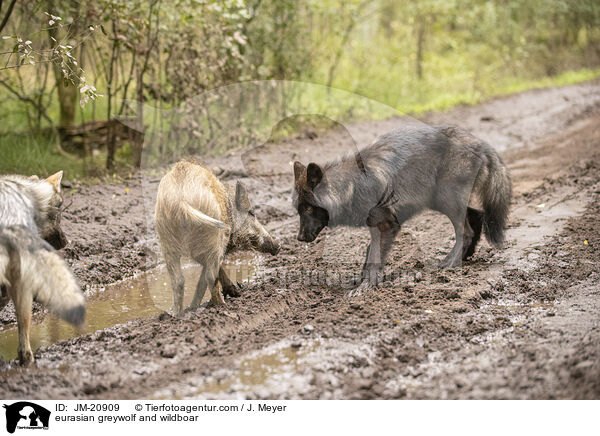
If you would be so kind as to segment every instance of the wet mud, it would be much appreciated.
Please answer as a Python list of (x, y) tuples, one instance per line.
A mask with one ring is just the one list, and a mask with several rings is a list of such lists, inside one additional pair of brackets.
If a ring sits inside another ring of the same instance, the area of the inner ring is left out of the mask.
[[(386, 272), (388, 280), (362, 297), (345, 298), (352, 276), (360, 270), (368, 240), (367, 230), (327, 229), (311, 245), (296, 241), (298, 222), (290, 203), (292, 180), (291, 161), (322, 161), (344, 153), (407, 120), (400, 118), (351, 125), (316, 137), (303, 135), (208, 161), (227, 183), (240, 179), (246, 183), (258, 217), (283, 245), (279, 255), (229, 259), (244, 287), (240, 298), (227, 298), (225, 307), (204, 306), (174, 319), (168, 312), (171, 295), (148, 213), (159, 177), (137, 178), (100, 186), (74, 186), (68, 194), (72, 202), (63, 222), (71, 244), (62, 252), (89, 295), (88, 321), (84, 331), (75, 331), (38, 310), (33, 330), (36, 365), (22, 369), (14, 359), (0, 363), (0, 392), (4, 398), (229, 398), (383, 399), (402, 398), (600, 398), (600, 229), (600, 81), (568, 87), (530, 91), (471, 107), (460, 107), (443, 114), (426, 114), (424, 122), (458, 124), (496, 146), (511, 170), (515, 192), (505, 249), (497, 251), (483, 241), (471, 259), (453, 270), (438, 270), (437, 264), (453, 245), (451, 223), (437, 213), (425, 213), (408, 221), (393, 246)], [(14, 358), (16, 344), (7, 339), (15, 327), (10, 305), (1, 313), (0, 352), (4, 360)], [(186, 272), (186, 296), (189, 300), (199, 271), (191, 265)]]

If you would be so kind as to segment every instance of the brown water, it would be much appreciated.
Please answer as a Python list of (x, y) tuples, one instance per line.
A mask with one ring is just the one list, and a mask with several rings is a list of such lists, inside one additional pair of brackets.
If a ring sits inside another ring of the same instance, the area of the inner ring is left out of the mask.
[(207, 398), (211, 399), (226, 398), (238, 398), (238, 394), (246, 394), (257, 388), (275, 384), (288, 385), (296, 377), (301, 379), (300, 383), (307, 384), (302, 373), (306, 366), (314, 365), (316, 360), (320, 362), (324, 355), (320, 353), (322, 345), (321, 340), (304, 340), (300, 348), (292, 346), (290, 342), (284, 340), (240, 357), (234, 370), (224, 370), (219, 374), (214, 374), (209, 377), (199, 379), (183, 385), (177, 384), (166, 389), (158, 391), (151, 398), (156, 400), (173, 399), (192, 399)]
[[(85, 325), (79, 329), (51, 315), (46, 316), (38, 322), (33, 321), (30, 332), (30, 343), (33, 351), (42, 346), (46, 346), (61, 340), (68, 339), (140, 318), (148, 317), (169, 310), (172, 305), (172, 294), (169, 277), (163, 265), (132, 278), (105, 287), (88, 298)], [(253, 279), (261, 259), (260, 255), (253, 253), (241, 253), (226, 259), (223, 266), (231, 279), (240, 282), (247, 282)], [(0, 359), (11, 360), (17, 357), (18, 335), (16, 325), (5, 325), (0, 332)], [(184, 305), (190, 305), (196, 284), (202, 268), (196, 265), (185, 265), (183, 269), (185, 280)], [(204, 302), (210, 298), (210, 293), (206, 292)]]
[(201, 397), (205, 394), (216, 394), (226, 392), (230, 390), (238, 391), (245, 390), (249, 390), (257, 386), (261, 386), (268, 382), (270, 378), (275, 378), (299, 373), (302, 367), (300, 359), (313, 350), (316, 346), (314, 343), (309, 346), (306, 346), (299, 350), (290, 346), (280, 347), (274, 347), (254, 353), (241, 359), (239, 363), (239, 370), (234, 372), (230, 375), (222, 380), (211, 380), (197, 388), (193, 394), (186, 396), (190, 398)]

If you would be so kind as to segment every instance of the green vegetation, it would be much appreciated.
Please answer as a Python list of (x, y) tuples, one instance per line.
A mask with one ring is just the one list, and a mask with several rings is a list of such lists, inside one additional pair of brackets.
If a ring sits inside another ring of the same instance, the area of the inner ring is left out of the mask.
[(0, 147), (0, 173), (9, 173), (49, 175), (54, 173), (62, 169), (65, 173), (69, 174), (69, 178), (80, 178), (88, 174), (85, 170), (85, 165), (84, 161), (74, 156), (68, 157), (56, 152), (55, 149), (56, 140), (51, 136), (44, 136), (37, 134), (5, 134), (2, 138), (2, 144)]
[[(185, 154), (210, 155), (270, 139), (274, 125), (279, 125), (278, 137), (303, 120), (311, 126), (316, 118), (297, 115), (318, 114), (337, 122), (386, 117), (396, 113), (418, 114), (432, 110), (445, 110), (458, 104), (474, 104), (488, 98), (538, 87), (565, 85), (600, 77), (600, 4), (595, 0), (431, 0), (398, 2), (394, 0), (313, 0), (298, 2), (291, 0), (175, 0), (102, 0), (98, 1), (46, 0), (16, 6), (6, 21), (7, 8), (0, 9), (0, 22), (7, 23), (0, 33), (0, 115), (3, 137), (0, 147), (0, 171), (48, 173), (61, 166), (69, 169), (72, 177), (97, 176), (109, 172), (128, 170), (138, 166), (163, 164)], [(69, 150), (64, 130), (92, 120), (126, 117), (126, 125), (145, 134), (117, 141), (111, 129), (103, 141), (67, 158), (55, 139), (58, 132), (65, 150)], [(295, 117), (291, 125), (279, 124), (288, 117)]]

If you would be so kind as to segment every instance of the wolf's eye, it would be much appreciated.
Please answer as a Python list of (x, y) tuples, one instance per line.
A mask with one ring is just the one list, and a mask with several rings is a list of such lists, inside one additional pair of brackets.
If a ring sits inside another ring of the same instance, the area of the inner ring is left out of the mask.
[(312, 214), (313, 210), (312, 206), (307, 206), (305, 210), (307, 212), (305, 213)]
[(251, 210), (249, 210), (248, 212), (248, 216), (249, 215), (254, 217), (255, 216), (255, 212)]

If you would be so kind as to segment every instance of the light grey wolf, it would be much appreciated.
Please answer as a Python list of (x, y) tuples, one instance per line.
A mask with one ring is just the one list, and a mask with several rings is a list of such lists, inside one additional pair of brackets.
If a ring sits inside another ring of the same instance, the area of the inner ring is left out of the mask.
[[(436, 210), (446, 215), (453, 224), (456, 240), (454, 247), (441, 263), (441, 267), (456, 267), (465, 259), (473, 254), (481, 233), (482, 227), (489, 242), (496, 246), (502, 246), (512, 192), (511, 182), (508, 171), (497, 152), (486, 143), (458, 127), (409, 125), (380, 136), (373, 144), (350, 156), (322, 165), (311, 163), (306, 166), (299, 162), (294, 163), (294, 181), (293, 202), (300, 217), (299, 241), (312, 242), (324, 227), (345, 226), (358, 227), (369, 226), (371, 238), (358, 288), (350, 291), (349, 296), (357, 295), (378, 282), (392, 244), (403, 222), (424, 209)], [(468, 206), (473, 193), (479, 194), (483, 211)]]
[(201, 303), (207, 288), (211, 290), (211, 302), (216, 305), (224, 303), (219, 286), (223, 287), (225, 293), (232, 292), (233, 285), (221, 267), (225, 254), (237, 250), (251, 249), (273, 254), (279, 252), (279, 245), (268, 233), (253, 214), (246, 190), (243, 184), (239, 182), (233, 187), (223, 185), (211, 171), (193, 159), (179, 161), (164, 177), (159, 184), (155, 212), (156, 227), (169, 274), (174, 295), (173, 313), (178, 315), (183, 309), (184, 277), (181, 270), (181, 257), (188, 257), (203, 266), (196, 288), (191, 307), (196, 309)]
[(62, 248), (66, 243), (66, 238), (60, 227), (60, 207), (63, 201), (60, 186), (62, 171), (44, 180), (40, 180), (37, 176), (28, 177), (9, 175), (0, 177), (0, 309), (12, 300), (15, 306), (19, 335), (18, 357), (22, 364), (33, 363), (33, 354), (29, 342), (32, 302), (36, 301), (49, 308), (52, 313), (77, 326), (83, 323), (85, 315), (85, 298), (67, 264), (48, 242), (52, 243), (56, 248)]

